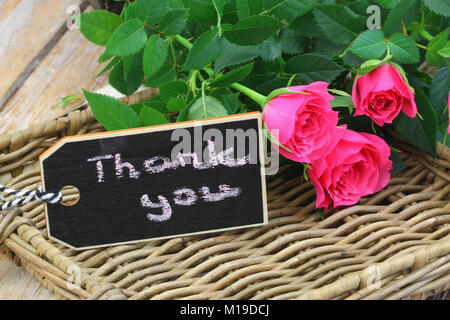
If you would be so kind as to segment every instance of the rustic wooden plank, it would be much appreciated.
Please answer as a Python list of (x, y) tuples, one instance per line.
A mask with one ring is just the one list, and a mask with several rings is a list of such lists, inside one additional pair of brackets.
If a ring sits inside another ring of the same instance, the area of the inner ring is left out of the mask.
[(32, 276), (23, 268), (17, 266), (2, 253), (0, 256), (0, 300), (42, 300), (55, 299), (55, 295), (53, 294), (44, 287)]
[(99, 77), (94, 76), (104, 67), (98, 65), (97, 60), (104, 49), (87, 41), (78, 30), (70, 30), (63, 37), (13, 97), (7, 103), (0, 112), (0, 135), (29, 127), (33, 123), (38, 123), (52, 119), (66, 112), (60, 108), (51, 108), (60, 98), (72, 94), (77, 94), (82, 98), (82, 89), (91, 90), (99, 89), (107, 84), (107, 73)]
[(53, 43), (61, 37), (65, 30), (67, 20), (69, 16), (66, 12), (67, 8), (71, 5), (81, 5), (83, 0), (61, 0), (57, 1), (51, 0), (16, 0), (17, 4), (12, 11), (10, 6), (10, 12), (0, 25), (0, 55), (1, 59), (0, 70), (1, 77), (0, 78), (0, 108), (14, 93), (23, 81), (33, 70), (35, 66), (48, 52), (51, 48)]

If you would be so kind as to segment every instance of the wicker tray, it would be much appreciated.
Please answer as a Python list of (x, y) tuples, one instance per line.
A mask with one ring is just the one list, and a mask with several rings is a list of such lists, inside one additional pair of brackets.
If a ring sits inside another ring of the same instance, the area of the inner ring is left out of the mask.
[[(277, 176), (268, 178), (269, 224), (263, 227), (181, 238), (82, 251), (75, 251), (48, 240), (45, 227), (44, 206), (38, 203), (30, 203), (19, 209), (0, 212), (0, 243), (8, 255), (32, 274), (46, 287), (62, 299), (379, 299), (426, 298), (448, 289), (450, 285), (450, 149), (439, 144), (437, 160), (403, 145), (399, 146), (408, 169), (392, 178), (388, 187), (376, 195), (364, 199), (357, 205), (330, 213), (322, 220), (314, 208), (315, 192), (310, 182), (304, 182), (300, 172), (284, 165)], [(62, 136), (104, 131), (103, 127), (96, 122), (90, 110), (74, 111), (67, 116), (8, 136), (0, 136), (0, 183), (19, 189), (36, 188), (41, 179), (36, 158)], [(66, 285), (75, 279), (81, 287)], [(81, 270), (81, 274), (74, 274), (74, 270)]]

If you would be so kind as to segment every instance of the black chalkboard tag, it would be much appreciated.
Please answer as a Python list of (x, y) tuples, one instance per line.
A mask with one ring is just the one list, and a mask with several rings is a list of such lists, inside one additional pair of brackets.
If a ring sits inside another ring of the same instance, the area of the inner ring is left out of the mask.
[(261, 112), (133, 129), (66, 137), (56, 143), (40, 157), (43, 190), (53, 192), (71, 187), (78, 192), (71, 203), (63, 202), (54, 205), (46, 204), (47, 231), (50, 238), (74, 249), (84, 249), (227, 230), (264, 225), (268, 222), (264, 167)]

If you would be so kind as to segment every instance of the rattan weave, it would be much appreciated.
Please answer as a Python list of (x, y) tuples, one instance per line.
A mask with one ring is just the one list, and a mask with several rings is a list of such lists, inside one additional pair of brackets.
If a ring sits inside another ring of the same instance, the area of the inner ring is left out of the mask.
[[(323, 220), (314, 209), (315, 192), (310, 182), (304, 182), (301, 171), (289, 166), (282, 167), (278, 175), (268, 178), (269, 225), (261, 227), (210, 234), (82, 251), (74, 251), (47, 239), (43, 204), (32, 202), (19, 209), (0, 213), (0, 241), (7, 254), (59, 297), (65, 299), (382, 299), (425, 298), (448, 289), (450, 285), (450, 149), (439, 145), (437, 159), (422, 154), (404, 145), (398, 145), (408, 168), (390, 179), (389, 186), (379, 193), (361, 200), (361, 204), (327, 213)], [(24, 131), (0, 137), (0, 182), (16, 189), (36, 188), (40, 181), (40, 173), (36, 158), (62, 136), (104, 131), (89, 109), (73, 112), (64, 118), (31, 127)], [(81, 287), (71, 286), (72, 280), (80, 280)], [(77, 266), (81, 267), (81, 276), (77, 275)]]

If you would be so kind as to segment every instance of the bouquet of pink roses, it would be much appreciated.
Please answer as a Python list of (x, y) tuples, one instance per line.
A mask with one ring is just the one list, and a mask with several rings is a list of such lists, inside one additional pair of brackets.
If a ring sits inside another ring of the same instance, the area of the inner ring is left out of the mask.
[(98, 62), (107, 63), (102, 73), (110, 71), (109, 80), (111, 85), (125, 95), (130, 95), (142, 85), (159, 88), (159, 95), (141, 103), (128, 106), (112, 98), (87, 92), (85, 94), (95, 116), (108, 130), (112, 130), (229, 115), (262, 109), (265, 124), (275, 147), (287, 159), (304, 164), (305, 169), (317, 192), (316, 208), (327, 208), (356, 204), (361, 197), (378, 192), (388, 184), (393, 167), (401, 171), (402, 161), (379, 135), (388, 126), (415, 147), (435, 156), (437, 141), (448, 146), (450, 133), (448, 107), (450, 82), (449, 61), (450, 54), (449, 29), (450, 6), (447, 0), (340, 1), (286, 0), (138, 0), (125, 2), (120, 15), (102, 10), (83, 13), (75, 19), (86, 38), (106, 49)]

